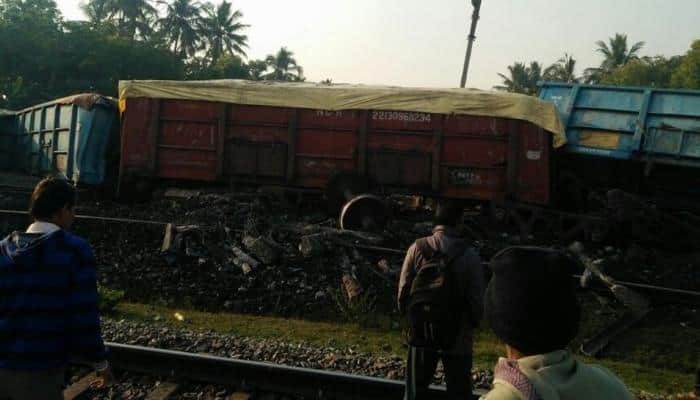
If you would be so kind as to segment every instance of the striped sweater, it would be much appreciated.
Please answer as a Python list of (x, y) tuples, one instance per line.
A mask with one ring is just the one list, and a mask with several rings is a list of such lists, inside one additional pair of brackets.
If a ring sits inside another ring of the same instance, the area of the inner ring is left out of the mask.
[(106, 359), (106, 351), (100, 333), (100, 323), (97, 309), (98, 295), (96, 287), (95, 259), (91, 249), (86, 241), (64, 230), (58, 230), (50, 233), (14, 233), (0, 242), (0, 369), (27, 370), (37, 370), (63, 367), (72, 359), (79, 359), (96, 363)]

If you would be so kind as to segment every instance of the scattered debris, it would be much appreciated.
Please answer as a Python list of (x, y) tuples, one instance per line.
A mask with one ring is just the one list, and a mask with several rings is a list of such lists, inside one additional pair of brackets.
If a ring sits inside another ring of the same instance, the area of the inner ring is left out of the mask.
[(309, 258), (322, 254), (325, 250), (326, 246), (323, 240), (326, 236), (323, 234), (313, 234), (311, 235), (307, 235), (302, 237), (298, 246), (298, 249), (304, 257)]
[(606, 205), (617, 237), (627, 241), (631, 239), (646, 245), (653, 245), (675, 250), (686, 248), (696, 248), (700, 243), (700, 218), (686, 211), (679, 216), (662, 210), (633, 194), (617, 189), (606, 192)]
[(244, 262), (240, 264), (240, 267), (245, 276), (252, 272), (252, 268), (250, 265), (250, 264)]
[(175, 226), (169, 222), (166, 226), (160, 253), (165, 259), (168, 264), (172, 265), (178, 262), (178, 258), (183, 257), (198, 258), (205, 258), (207, 255), (207, 250), (204, 245), (201, 231), (198, 226), (194, 225), (182, 226)]
[(244, 392), (234, 392), (230, 397), (229, 395), (229, 400), (249, 400), (251, 397), (252, 396), (248, 393)]
[(352, 301), (354, 299), (362, 293), (362, 288), (356, 278), (354, 278), (351, 274), (347, 273), (343, 275), (342, 280), (343, 286), (345, 290), (348, 300)]
[(259, 267), (260, 263), (255, 259), (242, 250), (241, 248), (235, 245), (230, 245), (230, 249), (234, 255), (233, 260), (234, 264), (242, 268), (243, 265), (246, 264), (252, 269), (256, 269)]
[(276, 243), (271, 239), (260, 237), (255, 238), (245, 234), (243, 241), (244, 246), (258, 258), (263, 264), (273, 264), (277, 262), (281, 256), (280, 251), (280, 245)]
[(377, 264), (377, 266), (380, 270), (381, 271), (386, 274), (390, 273), (391, 271), (387, 260), (383, 258)]
[(604, 259), (594, 260), (586, 254), (583, 244), (579, 242), (575, 242), (568, 249), (581, 261), (585, 268), (584, 273), (581, 277), (581, 287), (590, 287), (596, 279), (604, 284), (612, 294), (626, 309), (623, 315), (592, 338), (581, 344), (581, 352), (588, 356), (595, 356), (601, 351), (616, 337), (623, 333), (636, 323), (643, 319), (651, 310), (649, 301), (645, 298), (629, 288), (618, 283), (611, 277), (603, 272)]
[(164, 198), (171, 198), (190, 199), (198, 197), (201, 195), (201, 192), (194, 190), (190, 190), (178, 188), (168, 188), (164, 193)]
[[(364, 294), (376, 297), (378, 312), (395, 313), (394, 295), (398, 271), (408, 247), (417, 237), (430, 234), (433, 226), (427, 205), (416, 211), (400, 211), (381, 233), (337, 229), (337, 220), (329, 218), (321, 212), (318, 203), (304, 201), (292, 204), (275, 196), (233, 192), (175, 192), (147, 203), (127, 205), (81, 201), (79, 211), (83, 216), (75, 226), (76, 233), (89, 239), (99, 261), (98, 278), (103, 286), (124, 291), (127, 301), (154, 302), (173, 307), (185, 306), (209, 311), (228, 310), (235, 312), (316, 318), (337, 317), (336, 293), (344, 275), (350, 274)], [(621, 284), (622, 279), (639, 283), (694, 290), (700, 282), (695, 260), (700, 259), (700, 255), (664, 253), (649, 246), (602, 242), (586, 252), (594, 268), (586, 269), (584, 281), (604, 282), (592, 271), (596, 268), (607, 277), (615, 277), (615, 284)], [(505, 246), (517, 244), (520, 237), (515, 226), (508, 227), (483, 220), (489, 216), (484, 210), (474, 209), (464, 213), (471, 229), (465, 236), (479, 237), (479, 248), (484, 260)], [(10, 230), (26, 226), (26, 214), (6, 217), (0, 224)], [(639, 289), (622, 283), (622, 288), (608, 284), (611, 294), (632, 303), (624, 288)], [(349, 267), (343, 265), (343, 258), (348, 254), (352, 261)], [(346, 298), (344, 283), (339, 294)], [(114, 224), (118, 220), (132, 223)]]
[(619, 284), (611, 277), (602, 272), (601, 267), (605, 261), (601, 259), (593, 260), (585, 253), (583, 243), (576, 242), (569, 247), (570, 251), (578, 257), (586, 269), (581, 279), (582, 287), (589, 287), (593, 279), (596, 278), (606, 286), (615, 297), (626, 307), (634, 313), (639, 314), (646, 314), (649, 310), (649, 301), (634, 291), (624, 286)]

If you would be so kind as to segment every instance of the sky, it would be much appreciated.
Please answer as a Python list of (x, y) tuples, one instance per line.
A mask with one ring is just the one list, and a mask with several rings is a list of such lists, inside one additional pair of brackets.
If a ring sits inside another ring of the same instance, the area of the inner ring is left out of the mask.
[[(248, 58), (252, 59), (263, 58), (284, 46), (293, 51), (308, 80), (315, 81), (330, 79), (334, 82), (409, 86), (458, 87), (465, 53), (472, 9), (468, 0), (234, 0), (233, 5), (244, 14), (243, 22), (251, 25), (246, 32), (249, 38)], [(628, 34), (628, 43), (646, 41), (640, 55), (676, 55), (685, 53), (693, 40), (700, 39), (700, 0), (483, 0), (469, 71), (467, 87), (489, 89), (502, 82), (496, 73), (507, 73), (507, 66), (516, 61), (526, 62), (539, 61), (546, 66), (554, 62), (566, 52), (573, 55), (577, 62), (577, 73), (582, 74), (584, 68), (599, 65), (602, 57), (595, 51), (596, 40), (606, 40), (617, 32)], [(56, 0), (66, 19), (85, 19), (77, 0)]]

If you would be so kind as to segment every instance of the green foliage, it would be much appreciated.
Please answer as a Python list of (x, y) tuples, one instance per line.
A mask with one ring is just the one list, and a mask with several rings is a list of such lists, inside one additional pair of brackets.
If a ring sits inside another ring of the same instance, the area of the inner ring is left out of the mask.
[(176, 0), (168, 4), (166, 17), (158, 21), (162, 27), (162, 32), (166, 38), (171, 44), (171, 49), (182, 59), (194, 57), (197, 51), (203, 47), (201, 31), (198, 29), (201, 22), (199, 4), (190, 0)]
[(668, 59), (662, 56), (655, 57), (646, 57), (639, 59), (633, 59), (611, 71), (601, 74), (600, 83), (605, 84), (635, 86), (671, 87), (671, 76), (681, 63), (681, 57), (677, 56)]
[(246, 54), (243, 48), (247, 47), (247, 36), (242, 34), (241, 31), (250, 26), (239, 22), (243, 15), (239, 10), (233, 10), (230, 3), (224, 0), (217, 7), (208, 2), (203, 8), (205, 16), (201, 20), (202, 33), (207, 44), (207, 54), (213, 65), (217, 62), (219, 58), (228, 52), (230, 54), (239, 54), (245, 56)]
[[(32, 98), (45, 98), (46, 94), (51, 91), (52, 86), (58, 83), (56, 73), (51, 61), (52, 57), (45, 56), (56, 52), (60, 44), (61, 34), (59, 27), (61, 20), (55, 2), (48, 0), (0, 0), (0, 69), (0, 94), (4, 94), (9, 97), (8, 108)], [(43, 77), (40, 81), (37, 77)]]
[(537, 82), (542, 79), (542, 67), (538, 62), (534, 61), (529, 66), (521, 62), (517, 62), (508, 67), (508, 76), (499, 73), (499, 75), (503, 81), (503, 85), (498, 86), (494, 86), (495, 89), (505, 91), (519, 93), (529, 95), (536, 95), (538, 91)]
[(266, 72), (268, 68), (268, 63), (264, 60), (254, 60), (249, 62), (248, 66), (249, 68), (249, 75), (250, 79), (255, 80), (264, 80)]
[(303, 80), (302, 70), (290, 52), (285, 50), (264, 60), (256, 60), (246, 64), (244, 50), (247, 46), (247, 36), (241, 33), (249, 26), (241, 23), (242, 13), (225, 0), (217, 6), (199, 3), (194, 0), (176, 0), (169, 2), (164, 16), (159, 17), (154, 0), (89, 0), (80, 6), (88, 17), (88, 21), (64, 21), (53, 0), (0, 0), (0, 107), (16, 109), (79, 92), (94, 91), (116, 97), (118, 81), (128, 79), (217, 79), (221, 78), (254, 79)]
[(111, 290), (100, 285), (98, 285), (98, 292), (99, 296), (98, 309), (101, 315), (113, 313), (118, 304), (123, 300), (124, 296), (124, 292), (122, 291)]
[(368, 292), (363, 292), (351, 300), (346, 295), (342, 287), (337, 290), (328, 289), (328, 293), (333, 300), (342, 319), (346, 321), (358, 323), (362, 326), (370, 326), (374, 324), (374, 315), (376, 311), (376, 296)]
[(218, 59), (213, 65), (209, 65), (209, 62), (205, 59), (197, 59), (188, 65), (188, 79), (195, 79), (199, 80), (206, 79), (249, 79), (249, 68), (240, 56), (227, 54)]
[(671, 79), (671, 84), (673, 87), (686, 88), (700, 89), (700, 40), (695, 40), (692, 44), (690, 49), (683, 58), (682, 61), (678, 67), (674, 72)]
[(100, 3), (93, 7), (103, 10), (105, 17), (102, 22), (106, 21), (117, 27), (118, 34), (122, 37), (132, 40), (148, 38), (153, 32), (153, 26), (157, 19), (157, 9), (152, 5), (150, 0), (92, 0), (91, 3)]
[(550, 81), (558, 81), (560, 82), (575, 83), (579, 81), (575, 74), (576, 64), (576, 60), (571, 55), (564, 53), (566, 54), (555, 63), (545, 69), (543, 76), (543, 79)]
[(536, 84), (540, 74), (544, 80), (574, 83), (582, 81), (588, 84), (602, 84), (628, 86), (670, 87), (677, 88), (700, 89), (700, 40), (694, 41), (689, 51), (683, 56), (673, 56), (669, 58), (660, 55), (653, 57), (639, 57), (639, 53), (646, 42), (637, 42), (629, 46), (627, 42), (627, 35), (618, 33), (613, 37), (609, 38), (607, 42), (601, 41), (596, 42), (597, 47), (596, 51), (604, 55), (600, 66), (585, 68), (582, 77), (576, 77), (576, 60), (567, 54), (542, 72), (538, 62), (532, 62), (529, 66), (521, 62), (517, 62), (508, 67), (508, 75), (498, 74), (504, 83), (494, 89), (533, 95), (538, 94)]
[(303, 72), (303, 68), (299, 65), (294, 57), (294, 53), (290, 51), (285, 47), (283, 47), (274, 55), (268, 55), (265, 61), (268, 67), (272, 71), (263, 76), (266, 80), (289, 81), (304, 81)]
[(625, 64), (630, 61), (637, 58), (638, 53), (643, 47), (646, 42), (637, 42), (628, 48), (627, 35), (625, 34), (616, 33), (614, 37), (608, 39), (608, 43), (601, 41), (597, 41), (596, 44), (598, 46), (597, 51), (602, 54), (604, 58), (600, 66), (603, 71), (610, 71)]

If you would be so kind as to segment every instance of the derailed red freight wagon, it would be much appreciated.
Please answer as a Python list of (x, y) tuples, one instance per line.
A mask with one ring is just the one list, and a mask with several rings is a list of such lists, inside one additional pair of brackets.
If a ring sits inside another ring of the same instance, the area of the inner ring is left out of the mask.
[(120, 175), (122, 183), (143, 179), (163, 178), (209, 182), (244, 182), (315, 189), (324, 189), (342, 179), (365, 180), (387, 190), (462, 199), (514, 201), (542, 205), (550, 203), (550, 165), (551, 149), (564, 143), (561, 123), (554, 107), (533, 97), (511, 94), (459, 89), (423, 89), (342, 85), (296, 84), (223, 80), (219, 81), (120, 81), (120, 105), (122, 112), (121, 156)]

